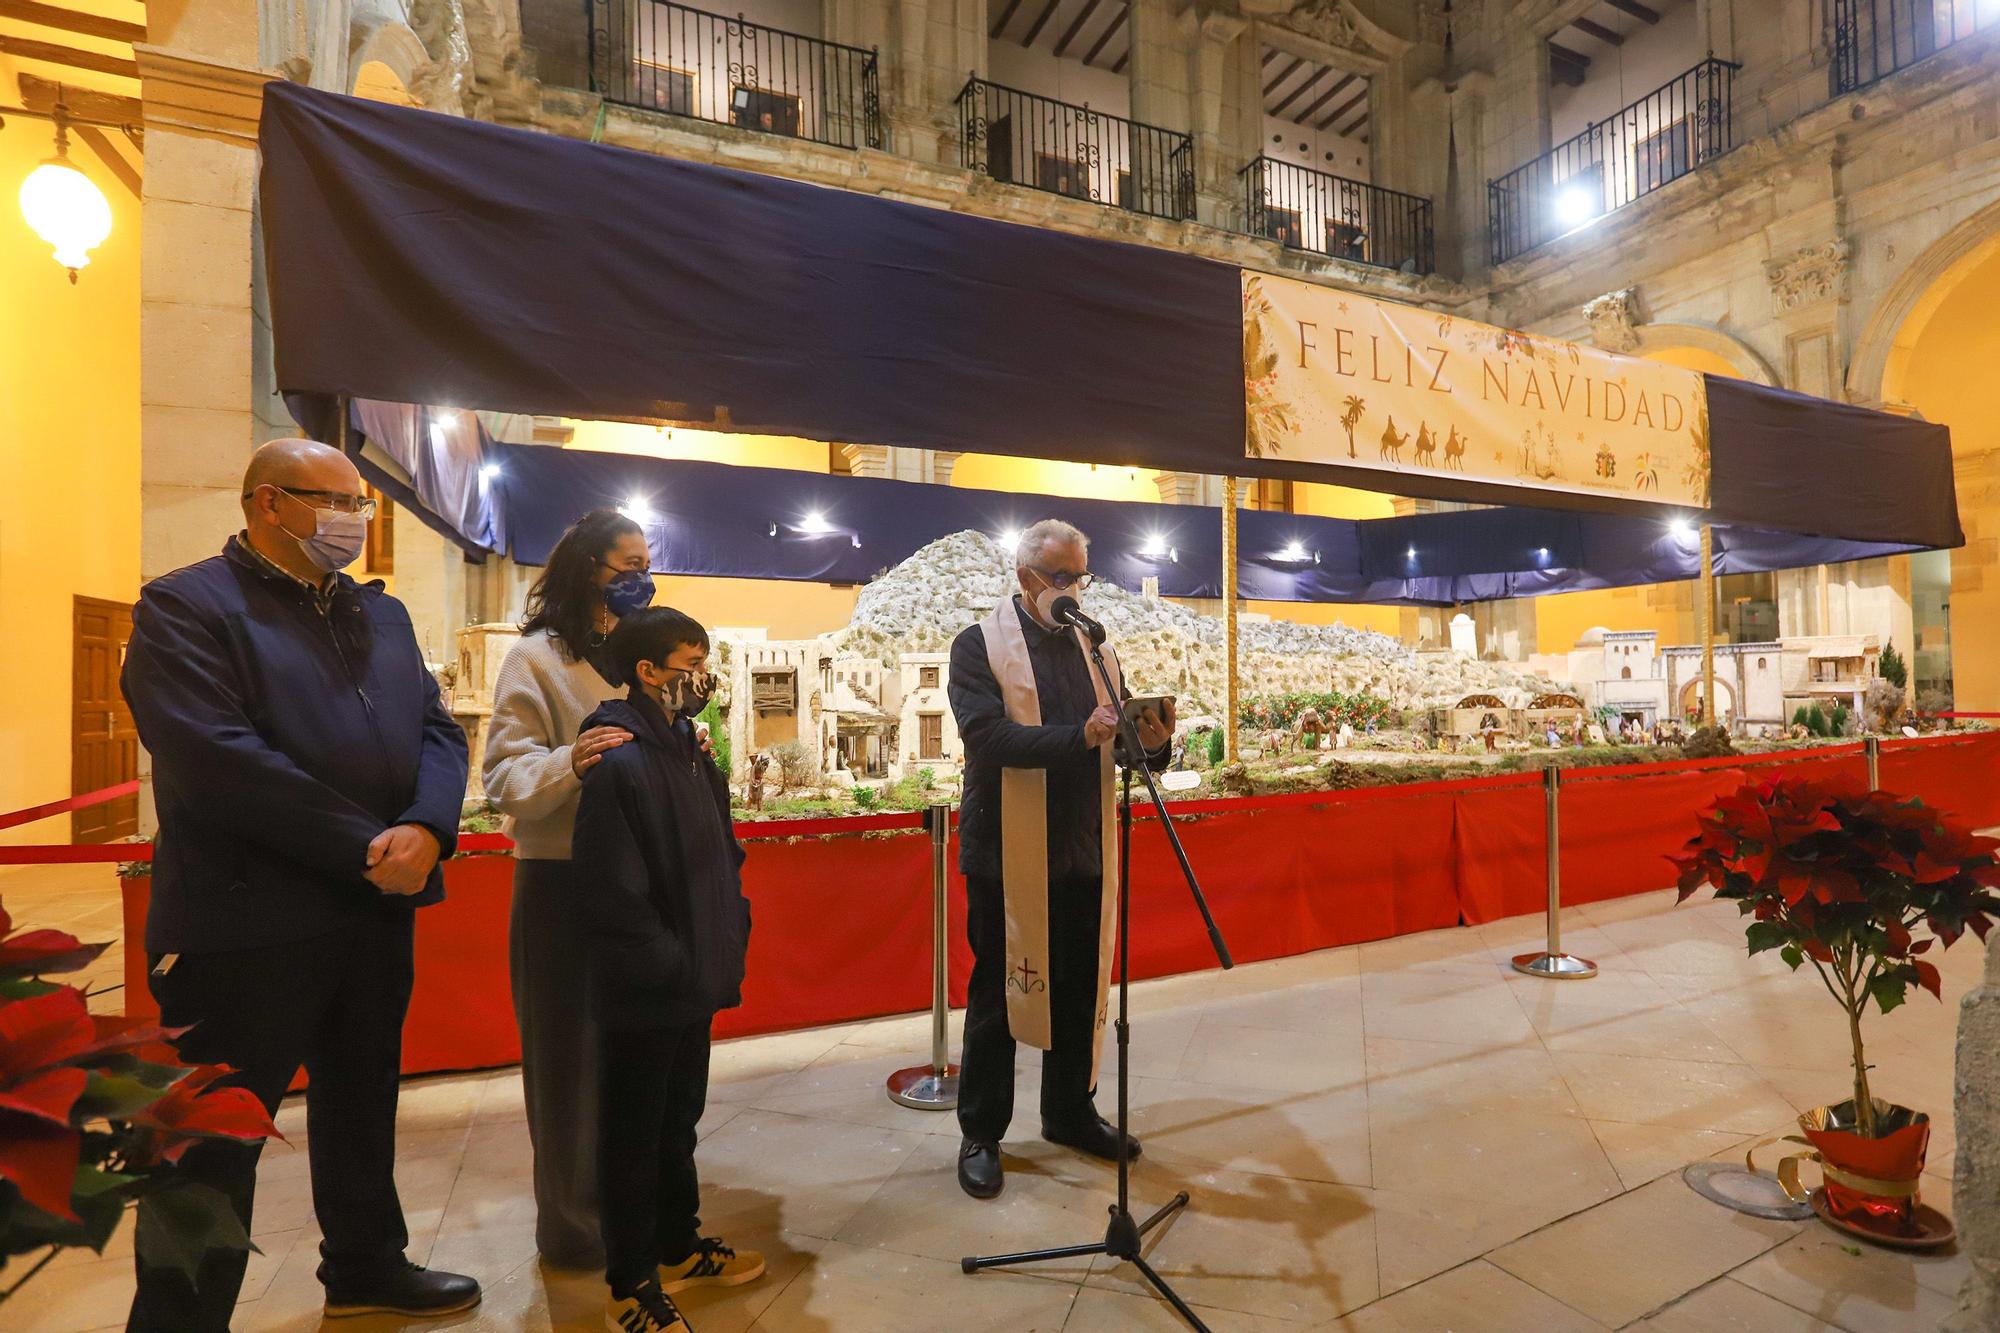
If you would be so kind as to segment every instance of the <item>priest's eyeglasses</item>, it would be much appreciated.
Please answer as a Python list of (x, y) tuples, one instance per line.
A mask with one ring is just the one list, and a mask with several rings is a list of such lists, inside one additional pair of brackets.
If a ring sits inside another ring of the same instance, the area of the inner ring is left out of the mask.
[(1089, 588), (1094, 583), (1094, 575), (1088, 570), (1074, 573), (1067, 571), (1051, 571), (1030, 565), (1030, 569), (1050, 586), (1059, 591), (1068, 591), (1072, 588), (1080, 592)]

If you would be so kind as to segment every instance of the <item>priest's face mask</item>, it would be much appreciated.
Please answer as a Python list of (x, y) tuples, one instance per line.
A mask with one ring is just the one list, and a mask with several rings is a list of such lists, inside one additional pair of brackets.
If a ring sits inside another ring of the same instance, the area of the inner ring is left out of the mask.
[(1052, 607), (1057, 598), (1066, 594), (1079, 597), (1092, 581), (1087, 565), (1087, 550), (1081, 543), (1052, 540), (1043, 543), (1034, 561), (1016, 568), (1024, 603), (1039, 623), (1047, 628), (1056, 628)]

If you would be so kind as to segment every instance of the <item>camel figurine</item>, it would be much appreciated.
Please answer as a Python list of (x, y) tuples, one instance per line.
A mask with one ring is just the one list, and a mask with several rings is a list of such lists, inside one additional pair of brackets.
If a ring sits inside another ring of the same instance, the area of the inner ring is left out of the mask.
[(1400, 449), (1408, 440), (1407, 433), (1397, 433), (1392, 417), (1390, 417), (1381, 438), (1380, 459), (1400, 463)]
[(1414, 445), (1414, 462), (1420, 466), (1431, 466), (1438, 442), (1429, 429), (1427, 422), (1423, 422)]
[(1291, 737), (1292, 747), (1296, 749), (1308, 749), (1316, 752), (1323, 747), (1325, 737), (1334, 731), (1332, 719), (1313, 708), (1309, 707), (1302, 710), (1295, 720)]
[(1449, 470), (1464, 471), (1462, 459), (1466, 449), (1467, 441), (1461, 438), (1454, 423), (1444, 444), (1444, 466)]

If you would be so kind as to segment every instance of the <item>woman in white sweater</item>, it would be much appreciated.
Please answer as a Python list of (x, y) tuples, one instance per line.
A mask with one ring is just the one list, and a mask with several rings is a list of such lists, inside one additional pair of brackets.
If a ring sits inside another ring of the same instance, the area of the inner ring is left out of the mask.
[(652, 602), (648, 546), (638, 524), (611, 509), (587, 513), (563, 534), (528, 597), (523, 635), (504, 660), (498, 677), (483, 766), (484, 789), (511, 821), (517, 856), (510, 933), (512, 993), (522, 1040), (523, 1086), (533, 1155), (538, 1247), (547, 1262), (563, 1268), (601, 1269), (596, 1158), (597, 1025), (590, 1011), (586, 953), (572, 879), (571, 840), (583, 774), (630, 734), (603, 726), (579, 735), (581, 724), (601, 703), (626, 693), (601, 649), (617, 618)]

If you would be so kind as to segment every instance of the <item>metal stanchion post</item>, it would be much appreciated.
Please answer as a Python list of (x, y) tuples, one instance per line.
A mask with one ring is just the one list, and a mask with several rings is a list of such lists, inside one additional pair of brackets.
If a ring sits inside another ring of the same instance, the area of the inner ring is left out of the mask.
[(1866, 759), (1868, 788), (1871, 793), (1880, 790), (1879, 769), (1880, 737), (1871, 735), (1864, 738), (1864, 750)]
[(923, 816), (931, 838), (933, 885), (933, 977), (931, 1062), (897, 1071), (886, 1080), (890, 1098), (899, 1104), (918, 1109), (945, 1111), (955, 1107), (958, 1100), (958, 1067), (948, 1063), (948, 987), (947, 884), (951, 805), (933, 802)]
[(1555, 979), (1586, 979), (1597, 975), (1597, 965), (1589, 960), (1565, 954), (1561, 949), (1559, 917), (1560, 913), (1559, 832), (1558, 808), (1560, 779), (1558, 768), (1551, 766), (1543, 771), (1546, 810), (1547, 878), (1548, 895), (1547, 918), (1547, 947), (1544, 952), (1524, 954), (1513, 958), (1512, 965), (1518, 971), (1531, 975)]

